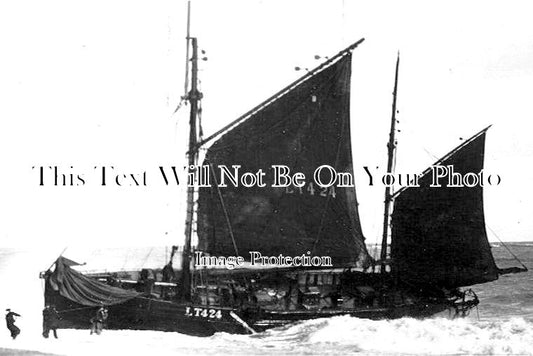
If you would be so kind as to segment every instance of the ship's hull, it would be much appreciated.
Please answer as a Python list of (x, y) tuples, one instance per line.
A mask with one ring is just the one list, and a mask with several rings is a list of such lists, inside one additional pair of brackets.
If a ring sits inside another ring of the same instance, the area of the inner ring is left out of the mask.
[[(454, 315), (455, 311), (453, 304), (446, 300), (421, 302), (414, 304), (397, 305), (389, 307), (378, 307), (342, 308), (315, 310), (286, 310), (242, 309), (185, 303), (140, 297), (136, 297), (124, 303), (108, 306), (109, 314), (105, 328), (113, 329), (153, 330), (175, 332), (199, 336), (208, 336), (218, 332), (223, 332), (243, 334), (262, 331), (300, 321), (328, 317), (345, 315), (374, 320), (406, 317), (423, 318), (447, 311)], [(54, 305), (61, 317), (59, 328), (90, 329), (91, 325), (90, 319), (94, 317), (97, 307), (88, 307), (75, 303), (47, 287), (45, 294), (45, 303)]]

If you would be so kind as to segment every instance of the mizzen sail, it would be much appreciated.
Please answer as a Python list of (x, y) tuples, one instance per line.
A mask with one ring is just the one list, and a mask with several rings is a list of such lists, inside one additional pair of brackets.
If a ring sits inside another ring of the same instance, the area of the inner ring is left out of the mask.
[[(391, 253), (397, 275), (400, 280), (411, 284), (431, 286), (438, 288), (453, 288), (491, 281), (498, 278), (498, 270), (495, 264), (486, 235), (483, 206), (483, 189), (481, 185), (470, 187), (450, 187), (445, 180), (441, 181), (441, 187), (430, 187), (432, 180), (432, 170), (426, 170), (419, 179), (419, 187), (411, 187), (401, 191), (395, 199), (392, 220), (392, 236)], [(436, 164), (442, 166), (453, 166), (454, 172), (464, 175), (470, 172), (477, 175), (483, 168), (486, 128), (467, 141)]]
[[(334, 265), (349, 263), (364, 263), (368, 258), (358, 214), (355, 187), (343, 188), (321, 188), (313, 182), (313, 172), (322, 165), (328, 165), (340, 172), (353, 173), (350, 137), (350, 98), (351, 52), (347, 50), (337, 61), (303, 81), (218, 139), (207, 151), (204, 164), (212, 167), (212, 187), (200, 188), (198, 204), (198, 226), (199, 248), (214, 255), (240, 255), (247, 258), (251, 250), (270, 256), (279, 255), (291, 256), (305, 254), (309, 251), (312, 255), (331, 256)], [(260, 168), (265, 174), (265, 187), (235, 187), (231, 184), (226, 187), (220, 187), (220, 165), (240, 165), (240, 172), (257, 172)], [(307, 181), (304, 187), (272, 188), (272, 165), (283, 165), (288, 167), (292, 173), (303, 172)]]

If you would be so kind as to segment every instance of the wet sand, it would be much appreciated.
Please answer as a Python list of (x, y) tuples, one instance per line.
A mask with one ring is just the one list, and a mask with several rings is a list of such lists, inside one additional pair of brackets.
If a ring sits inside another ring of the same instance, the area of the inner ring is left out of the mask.
[(26, 350), (9, 349), (5, 348), (0, 348), (0, 355), (7, 356), (59, 356), (56, 354), (44, 353), (36, 351)]

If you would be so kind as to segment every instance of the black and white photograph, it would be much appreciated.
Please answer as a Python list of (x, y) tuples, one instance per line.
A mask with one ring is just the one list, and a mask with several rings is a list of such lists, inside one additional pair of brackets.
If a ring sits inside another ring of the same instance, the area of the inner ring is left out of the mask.
[(5, 355), (378, 355), (533, 355), (533, 167), (533, 105), (533, 46), (532, 5), (526, 1), (494, 1), (226, 0), (102, 1), (26, 0), (0, 3), (0, 96), (0, 308), (6, 314), (0, 337), (0, 354)]

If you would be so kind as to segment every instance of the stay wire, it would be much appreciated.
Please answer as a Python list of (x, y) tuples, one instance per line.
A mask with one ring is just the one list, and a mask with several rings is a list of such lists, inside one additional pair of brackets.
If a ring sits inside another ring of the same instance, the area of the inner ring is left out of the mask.
[(492, 233), (511, 255), (515, 260), (519, 263), (527, 270), (527, 268), (522, 262), (507, 246), (499, 237), (494, 231), (494, 230), (489, 227), (491, 226), (487, 226), (487, 227)]

